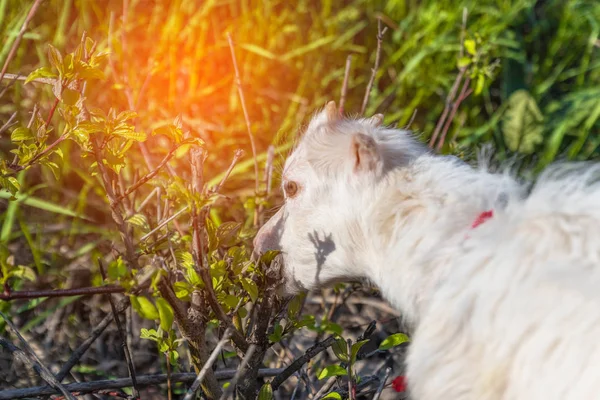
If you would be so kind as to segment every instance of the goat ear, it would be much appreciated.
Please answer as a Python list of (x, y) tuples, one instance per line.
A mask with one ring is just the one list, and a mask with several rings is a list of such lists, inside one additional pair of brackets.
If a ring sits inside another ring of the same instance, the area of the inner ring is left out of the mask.
[(352, 157), (355, 172), (377, 172), (381, 171), (383, 163), (378, 146), (374, 139), (370, 136), (360, 133), (356, 133), (352, 136), (351, 147)]

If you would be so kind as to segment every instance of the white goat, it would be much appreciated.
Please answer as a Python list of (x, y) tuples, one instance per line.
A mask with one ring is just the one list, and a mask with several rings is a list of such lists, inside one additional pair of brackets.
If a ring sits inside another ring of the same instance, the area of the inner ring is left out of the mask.
[[(600, 399), (600, 185), (593, 180), (600, 175), (599, 166), (566, 164), (549, 170), (531, 187), (519, 184), (507, 174), (492, 174), (484, 168), (473, 168), (456, 158), (432, 154), (406, 131), (381, 127), (381, 116), (352, 120), (340, 118), (332, 101), (310, 123), (304, 137), (287, 160), (281, 177), (286, 203), (260, 231), (255, 240), (256, 251), (282, 250), (287, 293), (318, 287), (331, 282), (367, 278), (379, 287), (384, 297), (416, 326), (407, 358), (408, 391), (415, 400), (462, 399), (477, 400)], [(474, 228), (473, 221), (493, 213), (492, 217)]]

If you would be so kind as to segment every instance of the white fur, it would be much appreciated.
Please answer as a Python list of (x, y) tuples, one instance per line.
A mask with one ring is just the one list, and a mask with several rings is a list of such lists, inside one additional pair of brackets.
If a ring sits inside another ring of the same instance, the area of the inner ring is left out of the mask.
[[(416, 400), (461, 399), (476, 400), (501, 399), (532, 400), (600, 398), (600, 185), (596, 183), (600, 170), (599, 165), (565, 164), (551, 168), (531, 187), (517, 182), (508, 174), (492, 174), (485, 169), (472, 167), (455, 158), (431, 154), (405, 131), (374, 126), (369, 120), (329, 120), (323, 111), (313, 119), (304, 138), (285, 163), (284, 179), (298, 182), (300, 189), (260, 231), (255, 242), (257, 250), (278, 249), (283, 253), (288, 292), (313, 288), (335, 281), (365, 278), (378, 285), (385, 298), (414, 324), (415, 329), (407, 360), (407, 375), (410, 394)], [(352, 136), (358, 132), (374, 138), (381, 157), (381, 171), (364, 172), (353, 169)], [(495, 216), (478, 227), (470, 229), (478, 214), (491, 208)]]

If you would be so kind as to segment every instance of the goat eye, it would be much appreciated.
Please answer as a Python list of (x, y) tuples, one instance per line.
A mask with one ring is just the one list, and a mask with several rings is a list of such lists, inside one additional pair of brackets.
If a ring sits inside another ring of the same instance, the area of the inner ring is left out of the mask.
[(296, 182), (292, 181), (286, 181), (284, 184), (284, 189), (286, 196), (292, 198), (297, 194), (298, 190), (298, 185)]

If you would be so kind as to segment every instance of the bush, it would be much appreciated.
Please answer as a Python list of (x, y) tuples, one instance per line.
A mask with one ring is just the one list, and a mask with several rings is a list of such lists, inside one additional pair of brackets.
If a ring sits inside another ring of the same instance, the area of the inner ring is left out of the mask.
[[(240, 398), (266, 398), (321, 391), (332, 399), (348, 396), (348, 379), (358, 394), (368, 396), (389, 385), (390, 367), (402, 374), (401, 357), (409, 339), (393, 311), (368, 300), (369, 290), (356, 285), (342, 285), (286, 302), (276, 294), (280, 276), (272, 254), (252, 259), (251, 240), (280, 198), (277, 188), (280, 167), (306, 117), (328, 100), (344, 98), (344, 110), (349, 114), (384, 112), (386, 124), (408, 125), (438, 150), (470, 158), (478, 147), (491, 142), (498, 162), (516, 157), (535, 173), (557, 158), (588, 159), (598, 156), (600, 116), (599, 3), (582, 1), (398, 1), (290, 2), (80, 1), (27, 2), (0, 0), (3, 69), (1, 147), (0, 166), (3, 206), (0, 246), (2, 332), (10, 331), (15, 342), (0, 337), (0, 344), (11, 354), (33, 342), (46, 357), (34, 362), (39, 370), (46, 363), (57, 380), (49, 385), (65, 390), (60, 382), (70, 377), (107, 380), (88, 390), (101, 394), (116, 386), (137, 397), (140, 385), (115, 385), (114, 378), (129, 376), (155, 387), (142, 392), (182, 397), (189, 388), (197, 389), (196, 376), (206, 398), (219, 398), (222, 392), (235, 389)], [(6, 379), (7, 386), (40, 384), (14, 371)], [(374, 369), (372, 359), (381, 356), (385, 362)], [(100, 361), (120, 360), (109, 368)], [(10, 356), (1, 369), (9, 371)], [(165, 372), (169, 378), (148, 375)]]

